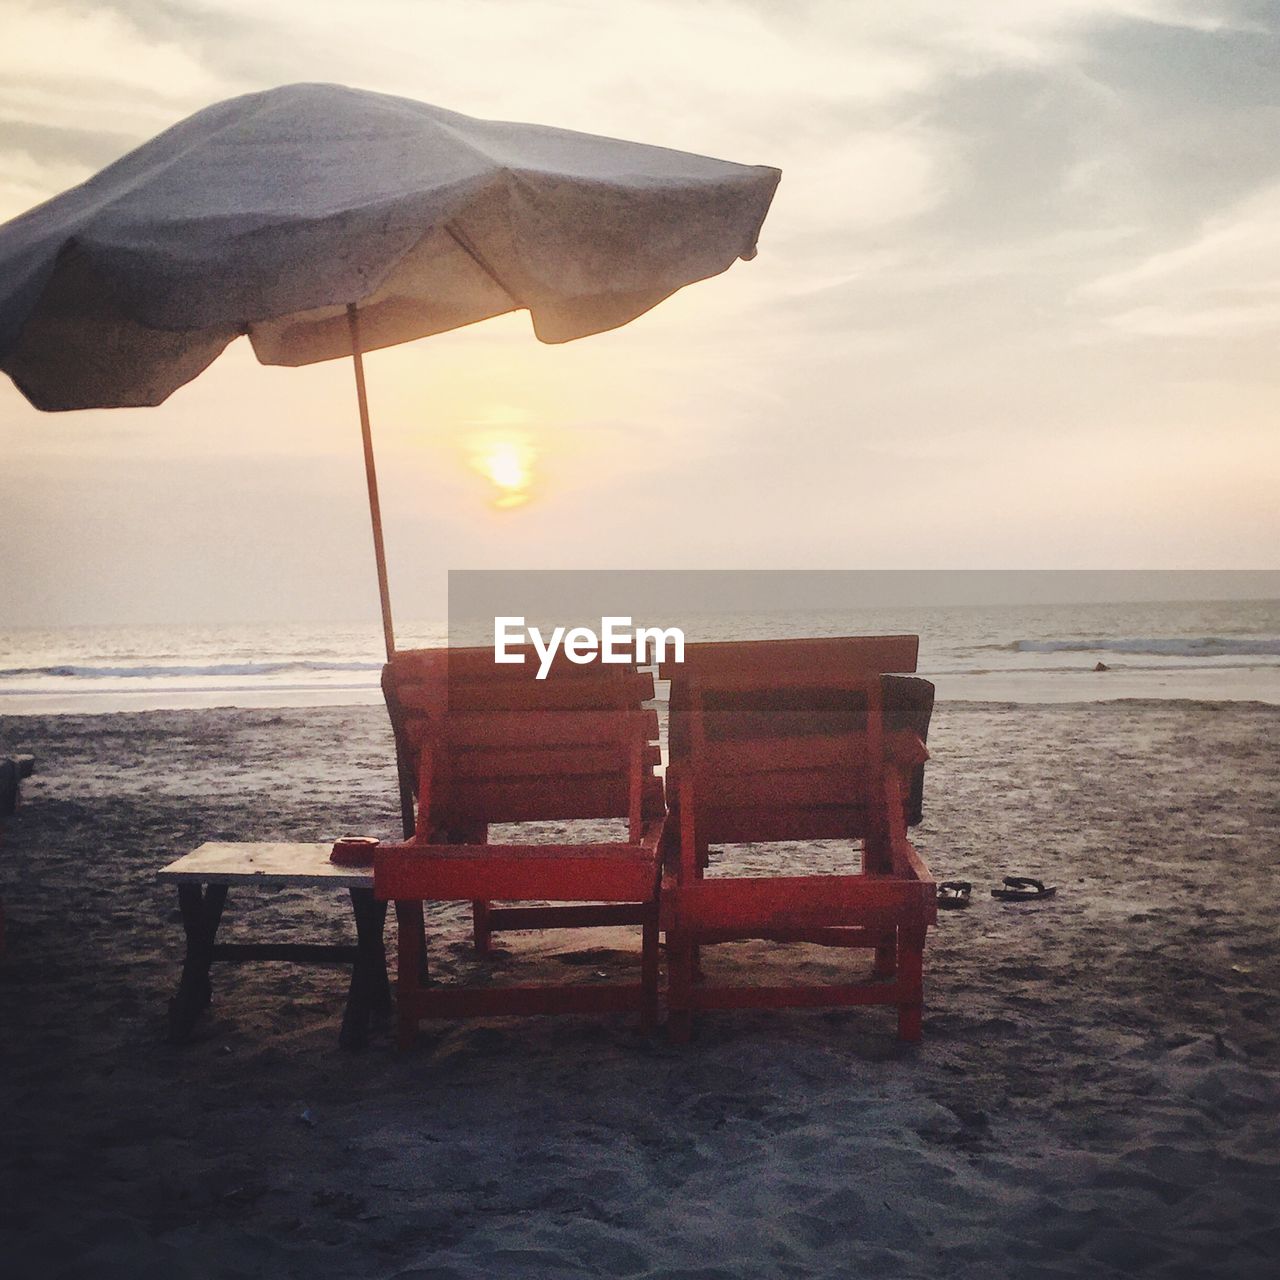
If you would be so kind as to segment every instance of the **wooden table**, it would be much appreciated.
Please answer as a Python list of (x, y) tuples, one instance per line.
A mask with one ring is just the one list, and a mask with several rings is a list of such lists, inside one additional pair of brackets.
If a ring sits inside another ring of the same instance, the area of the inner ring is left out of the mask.
[[(330, 843), (220, 843), (205, 844), (157, 872), (158, 881), (176, 884), (186, 939), (186, 953), (178, 991), (169, 1004), (170, 1038), (179, 1042), (187, 1038), (200, 1014), (211, 1002), (210, 968), (213, 962), (284, 961), (317, 964), (350, 963), (353, 968), (339, 1042), (345, 1048), (359, 1048), (367, 1042), (370, 1019), (375, 1014), (390, 1014), (391, 998), (383, 939), (386, 905), (373, 897), (373, 867), (340, 867), (329, 861)], [(214, 941), (230, 886), (281, 886), (348, 890), (355, 921), (357, 941), (354, 946), (310, 943), (219, 943)]]

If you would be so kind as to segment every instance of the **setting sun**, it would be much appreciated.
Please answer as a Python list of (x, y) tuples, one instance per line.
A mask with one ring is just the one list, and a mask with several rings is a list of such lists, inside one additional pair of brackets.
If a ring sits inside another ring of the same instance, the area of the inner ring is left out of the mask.
[(473, 456), (473, 464), (477, 470), (493, 483), (497, 490), (492, 504), (499, 509), (509, 509), (525, 504), (530, 498), (533, 473), (534, 450), (526, 441), (509, 437), (490, 437), (478, 443)]

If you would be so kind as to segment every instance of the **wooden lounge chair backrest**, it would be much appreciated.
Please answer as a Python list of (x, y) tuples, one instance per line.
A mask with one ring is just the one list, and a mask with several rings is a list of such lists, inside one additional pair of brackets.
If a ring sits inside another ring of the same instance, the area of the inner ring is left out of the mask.
[(684, 663), (662, 663), (660, 677), (670, 681), (670, 767), (673, 775), (689, 779), (695, 796), (700, 840), (708, 844), (780, 840), (864, 837), (875, 818), (881, 764), (887, 751), (915, 749), (905, 735), (885, 730), (883, 674), (915, 671), (919, 641), (914, 635), (696, 644), (686, 646)]
[(420, 838), (474, 838), (475, 830), (491, 823), (626, 817), (637, 841), (645, 821), (663, 813), (662, 784), (653, 771), (659, 761), (657, 712), (641, 705), (653, 698), (653, 678), (629, 665), (575, 665), (560, 656), (544, 680), (534, 679), (538, 665), (531, 654), (525, 665), (495, 665), (491, 649), (402, 651), (384, 669), (383, 684), (404, 767), (410, 771), (418, 801), (416, 829)]

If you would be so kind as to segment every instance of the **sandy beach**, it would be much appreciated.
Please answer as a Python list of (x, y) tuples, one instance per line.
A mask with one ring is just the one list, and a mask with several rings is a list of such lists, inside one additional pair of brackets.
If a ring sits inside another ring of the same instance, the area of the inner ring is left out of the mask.
[[(938, 877), (974, 880), (973, 907), (943, 915), (927, 949), (925, 1041), (898, 1046), (888, 1010), (706, 1015), (687, 1048), (641, 1037), (628, 1019), (552, 1019), (440, 1025), (401, 1055), (384, 1035), (359, 1055), (336, 1047), (347, 977), (341, 971), (268, 965), (214, 969), (215, 1000), (188, 1046), (166, 1044), (164, 1010), (180, 969), (181, 930), (171, 890), (154, 884), (155, 869), (204, 840), (394, 834), (396, 824), (390, 731), (378, 707), (184, 711), (0, 720), (5, 749), (34, 751), (38, 765), (0, 851), (10, 954), (0, 969), (1, 1267), (12, 1277), (349, 1276), (621, 1276), (723, 1280), (760, 1276), (1273, 1276), (1280, 1265), (1280, 1008), (1276, 905), (1280, 900), (1280, 706), (1165, 701), (1041, 707), (943, 702), (935, 714), (921, 847)], [(605, 975), (625, 964), (605, 935), (509, 936), (489, 967), (471, 956), (460, 914), (444, 913), (437, 971), (478, 981), (572, 962)], [(342, 939), (351, 927), (343, 899), (289, 891), (231, 893), (224, 937)], [(743, 944), (714, 951), (711, 964), (841, 966), (840, 952), (781, 955)], [(1000, 905), (987, 892), (1007, 872), (1039, 875), (1060, 887), (1054, 901)], [(794, 867), (831, 865), (832, 848), (791, 845), (778, 853)]]

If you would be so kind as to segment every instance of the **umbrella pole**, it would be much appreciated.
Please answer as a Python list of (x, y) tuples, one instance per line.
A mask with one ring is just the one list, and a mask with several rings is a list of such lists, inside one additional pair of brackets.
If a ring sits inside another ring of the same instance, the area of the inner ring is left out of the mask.
[(364, 459), (386, 653), (389, 662), (395, 655), (395, 645), (375, 462), (373, 450), (356, 303), (348, 304), (347, 310), (363, 444)]
[[(361, 427), (365, 467), (386, 653), (389, 662), (395, 657), (395, 645), (375, 462), (373, 450), (358, 320), (357, 305), (348, 303), (347, 313)], [(407, 762), (401, 749), (401, 728), (393, 712), (393, 723), (395, 730), (397, 767), (403, 836), (406, 840), (412, 838), (416, 826), (412, 781)]]

